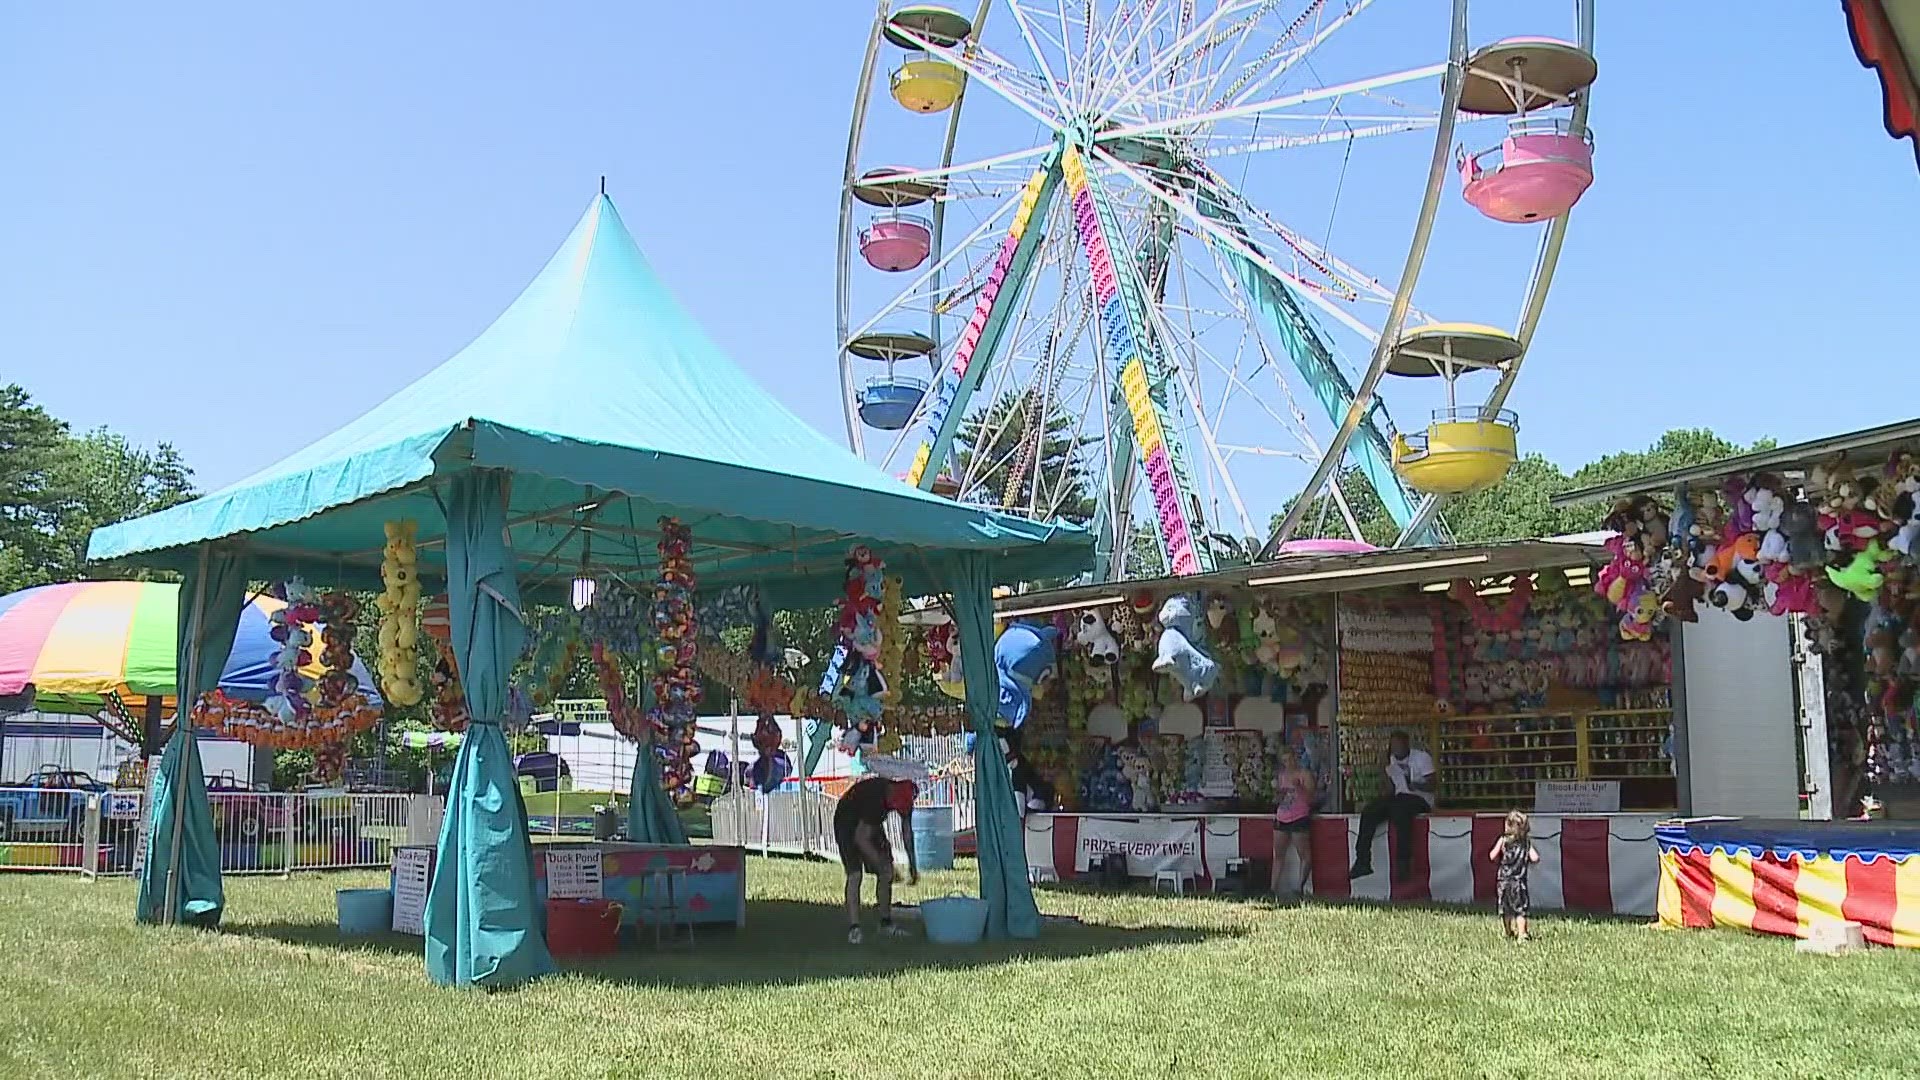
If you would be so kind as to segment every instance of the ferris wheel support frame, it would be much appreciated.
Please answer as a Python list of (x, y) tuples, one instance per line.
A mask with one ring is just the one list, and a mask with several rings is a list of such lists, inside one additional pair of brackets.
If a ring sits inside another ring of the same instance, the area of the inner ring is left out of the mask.
[(1404, 269), (1368, 366), (1346, 413), (1310, 479), (1256, 557), (1256, 561), (1271, 559), (1291, 536), (1305, 512), (1344, 458), (1347, 446), (1369, 411), (1394, 344), (1398, 340), (1431, 237), (1438, 204), (1448, 172), (1458, 105), (1466, 75), (1467, 49), (1467, 0), (1452, 0), (1449, 58), (1446, 63), (1441, 108), (1425, 194)]
[[(1483, 408), (1497, 410), (1503, 406), (1529, 350), (1554, 276), (1572, 211), (1568, 209), (1553, 220), (1544, 235), (1515, 337), (1520, 343), (1522, 352), (1507, 365)], [(1410, 538), (1435, 518), (1446, 499), (1436, 493), (1425, 498), (1414, 520), (1406, 526), (1393, 546), (1406, 547)], [(1577, 43), (1590, 57), (1593, 53), (1594, 37), (1594, 0), (1575, 0)], [(1575, 132), (1584, 131), (1589, 112), (1591, 90), (1589, 86), (1575, 101), (1569, 129)]]
[(933, 403), (922, 410), (933, 429), (930, 439), (922, 444), (907, 475), (909, 484), (930, 492), (950, 449), (971, 397), (991, 364), (1021, 293), (1046, 227), (1051, 202), (1062, 181), (1058, 151), (1048, 154), (1023, 191), (1013, 220), (960, 340), (956, 345), (953, 361), (936, 382)]

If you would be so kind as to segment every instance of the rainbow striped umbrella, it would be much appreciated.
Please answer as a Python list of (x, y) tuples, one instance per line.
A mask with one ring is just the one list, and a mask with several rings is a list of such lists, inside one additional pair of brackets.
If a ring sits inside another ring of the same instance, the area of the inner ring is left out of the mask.
[[(36, 709), (47, 712), (95, 714), (109, 693), (118, 693), (131, 707), (157, 695), (171, 708), (177, 683), (175, 666), (179, 586), (167, 583), (100, 581), (40, 586), (0, 597), (0, 697), (19, 694), (30, 684), (36, 690)], [(267, 696), (275, 643), (271, 640), (269, 614), (285, 606), (280, 600), (264, 595), (253, 600), (244, 611), (219, 685), (229, 696), (258, 702)], [(369, 701), (378, 702), (371, 678), (357, 658), (352, 669)], [(317, 663), (302, 670), (315, 679), (325, 670)]]

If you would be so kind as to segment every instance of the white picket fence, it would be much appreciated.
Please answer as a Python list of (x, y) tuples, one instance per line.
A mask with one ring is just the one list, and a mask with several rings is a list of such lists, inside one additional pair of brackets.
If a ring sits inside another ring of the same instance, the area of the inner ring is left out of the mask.
[[(223, 874), (289, 874), (296, 871), (386, 867), (393, 847), (403, 844), (437, 840), (442, 798), (410, 794), (314, 792), (295, 793), (210, 791), (209, 800)], [(70, 872), (85, 876), (133, 874), (145, 856), (145, 819), (149, 794), (141, 790), (115, 790), (97, 793), (0, 786), (0, 871)]]
[[(717, 843), (741, 846), (767, 854), (777, 853), (838, 858), (838, 851), (833, 832), (833, 815), (839, 799), (826, 793), (817, 782), (764, 793), (741, 788), (715, 799), (711, 809), (712, 834)], [(954, 808), (956, 832), (974, 829), (976, 819), (975, 786), (972, 776), (959, 775), (934, 778), (922, 785), (916, 807), (950, 805)], [(898, 819), (890, 816), (886, 825), (890, 839), (899, 846)]]

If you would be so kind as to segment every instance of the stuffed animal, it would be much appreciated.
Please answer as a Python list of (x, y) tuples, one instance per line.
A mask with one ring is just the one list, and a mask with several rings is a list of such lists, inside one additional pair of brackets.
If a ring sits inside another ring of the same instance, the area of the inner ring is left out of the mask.
[(1892, 508), (1893, 520), (1898, 523), (1898, 530), (1889, 542), (1890, 547), (1911, 561), (1920, 561), (1920, 550), (1916, 550), (1916, 541), (1920, 541), (1920, 501), (1911, 493), (1903, 491), (1893, 499)]
[(1086, 657), (1094, 665), (1102, 668), (1118, 663), (1120, 656), (1119, 644), (1107, 627), (1104, 619), (1098, 609), (1089, 609), (1079, 613), (1074, 641), (1085, 648)]
[(1661, 609), (1668, 617), (1684, 622), (1698, 622), (1697, 603), (1705, 597), (1706, 592), (1701, 578), (1689, 569), (1676, 574), (1661, 599)]
[(1756, 478), (1743, 495), (1748, 505), (1752, 530), (1762, 532), (1778, 528), (1786, 503), (1778, 491), (1779, 480), (1763, 476)]
[(1208, 597), (1206, 608), (1206, 616), (1209, 626), (1217, 635), (1228, 622), (1234, 612), (1230, 602), (1225, 594), (1215, 593)]
[(1670, 541), (1682, 550), (1686, 558), (1695, 558), (1704, 547), (1696, 521), (1695, 509), (1688, 486), (1683, 483), (1676, 487), (1673, 498), (1674, 507), (1669, 520)]
[(1876, 566), (1892, 557), (1875, 539), (1859, 552), (1842, 568), (1829, 567), (1826, 571), (1828, 579), (1842, 590), (1860, 600), (1871, 602), (1886, 579)]
[(1058, 631), (1052, 626), (1037, 626), (1016, 622), (1007, 627), (995, 644), (994, 661), (999, 687), (999, 723), (1016, 729), (1024, 723), (1031, 708), (1034, 688), (1054, 664)]
[(1193, 640), (1197, 633), (1197, 617), (1192, 596), (1177, 593), (1168, 597), (1161, 606), (1158, 616), (1162, 629), (1152, 670), (1171, 676), (1181, 688), (1185, 700), (1192, 701), (1211, 689), (1218, 676), (1218, 664), (1195, 645)]
[(1820, 610), (1813, 579), (1810, 575), (1796, 572), (1788, 565), (1776, 563), (1768, 566), (1766, 572), (1768, 580), (1763, 592), (1763, 597), (1770, 615), (1779, 616), (1791, 613), (1812, 614)]
[(1818, 513), (1810, 503), (1795, 502), (1783, 509), (1778, 531), (1787, 541), (1789, 562), (1795, 570), (1805, 573), (1824, 565), (1827, 556)]

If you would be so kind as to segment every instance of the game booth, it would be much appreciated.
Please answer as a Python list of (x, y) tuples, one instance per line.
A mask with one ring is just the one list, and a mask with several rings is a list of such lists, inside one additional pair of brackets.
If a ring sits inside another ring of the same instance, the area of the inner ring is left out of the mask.
[[(332, 730), (324, 708), (331, 671), (314, 688), (298, 670), (303, 646), (335, 650), (341, 618), (318, 637), (307, 629), (354, 590), (378, 590), (379, 688), (388, 704), (425, 706), (442, 729), (464, 730), (431, 866), (409, 855), (406, 888), (419, 896), (427, 975), (438, 984), (508, 987), (553, 971), (555, 900), (599, 884), (592, 907), (599, 916), (629, 881), (657, 878), (693, 908), (737, 922), (744, 874), (739, 849), (688, 848), (671, 800), (691, 801), (701, 655), (720, 631), (745, 627), (757, 645), (743, 659), (762, 689), (779, 686), (766, 636), (772, 608), (818, 607), (840, 597), (855, 610), (821, 688), (850, 728), (879, 715), (886, 651), (872, 634), (903, 595), (943, 597), (968, 652), (991, 652), (994, 584), (1073, 575), (1090, 561), (1086, 530), (1013, 518), (906, 487), (803, 424), (736, 366), (664, 289), (604, 193), (597, 196), (540, 274), (480, 337), (357, 420), (233, 487), (93, 533), (89, 556), (180, 572), (179, 700), (192, 703), (156, 770), (136, 914), (138, 921), (217, 925), (226, 903), (196, 733), (244, 727), (292, 745), (315, 744)], [(633, 846), (532, 845), (506, 732), (566, 681), (578, 660), (591, 664), (615, 728), (640, 747), (627, 824)], [(980, 904), (988, 937), (1036, 937), (1041, 923), (1024, 869), (1008, 771), (991, 739), (978, 749)], [(274, 692), (261, 709), (236, 707), (216, 686), (253, 582), (277, 583), (289, 612), (277, 626)], [(965, 708), (975, 730), (990, 730), (996, 688), (985, 667), (966, 673)], [(342, 927), (365, 924), (403, 891), (340, 898)]]
[[(1623, 637), (1616, 610), (1594, 590), (1593, 568), (1607, 558), (1597, 536), (1391, 551), (1323, 540), (1291, 544), (1276, 563), (1189, 577), (1035, 593), (1001, 600), (1002, 641), (1026, 631), (1059, 643), (1056, 680), (1033, 682), (1030, 710), (1013, 736), (1017, 768), (1038, 776), (1023, 787), (1043, 794), (1025, 820), (1028, 872), (1038, 880), (1135, 878), (1174, 890), (1265, 890), (1274, 853), (1274, 775), (1280, 749), (1289, 746), (1318, 780), (1317, 814), (1311, 829), (1310, 888), (1314, 895), (1404, 901), (1492, 902), (1495, 876), (1486, 857), (1510, 808), (1534, 811), (1533, 835), (1543, 857), (1532, 878), (1536, 907), (1652, 916), (1659, 877), (1654, 825), (1678, 809), (1671, 644), (1663, 625)], [(1405, 873), (1389, 827), (1373, 838), (1373, 874), (1351, 880), (1362, 807), (1385, 790), (1385, 754), (1391, 734), (1402, 731), (1437, 764), (1437, 806), (1412, 822)]]
[[(1660, 826), (1660, 920), (1675, 927), (1728, 926), (1806, 938), (1837, 920), (1859, 924), (1867, 941), (1906, 947), (1920, 939), (1920, 724), (1915, 723), (1920, 665), (1920, 421), (1907, 421), (1559, 495), (1555, 503), (1605, 505), (1606, 526), (1617, 531), (1601, 576), (1644, 600), (1623, 604), (1622, 626), (1651, 622), (1675, 640), (1681, 769), (1680, 806), (1686, 817)], [(1799, 804), (1785, 799), (1791, 773), (1801, 776)]]

